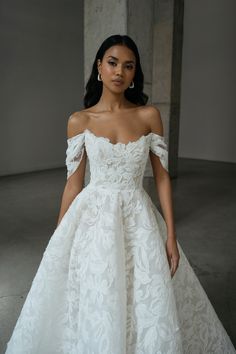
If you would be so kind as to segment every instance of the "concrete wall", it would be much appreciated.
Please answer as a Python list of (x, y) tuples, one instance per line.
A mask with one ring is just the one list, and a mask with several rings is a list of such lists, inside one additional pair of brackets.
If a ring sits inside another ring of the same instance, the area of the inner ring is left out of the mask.
[(0, 59), (1, 76), (0, 85), (1, 108), (0, 113), (0, 175), (5, 175), (57, 167), (64, 165), (66, 144), (66, 129), (68, 116), (73, 112), (82, 108), (84, 77), (83, 56), (83, 1), (69, 0), (39, 1), (21, 0), (1, 0), (0, 25), (1, 54)]
[(184, 157), (220, 161), (236, 162), (236, 147), (235, 143), (236, 131), (236, 107), (235, 103), (236, 81), (236, 72), (235, 68), (236, 58), (236, 48), (235, 43), (236, 23), (235, 19), (236, 5), (235, 0), (214, 0), (202, 1), (189, 0), (185, 2), (184, 15), (184, 28), (182, 74), (181, 97), (180, 132), (179, 141), (179, 156)]
[(168, 142), (169, 140), (169, 128), (170, 110), (171, 88), (171, 71), (172, 67), (173, 31), (174, 0), (161, 0), (159, 1), (155, 1), (154, 12), (153, 37), (153, 62), (152, 103), (160, 109), (163, 123), (164, 134)]

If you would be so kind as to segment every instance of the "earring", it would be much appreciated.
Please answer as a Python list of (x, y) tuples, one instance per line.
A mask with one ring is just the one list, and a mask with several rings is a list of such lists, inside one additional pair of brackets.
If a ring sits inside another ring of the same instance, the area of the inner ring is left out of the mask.
[(101, 74), (99, 72), (97, 78), (98, 81), (102, 81)]
[(129, 88), (134, 88), (134, 82), (132, 81), (131, 86), (130, 84)]

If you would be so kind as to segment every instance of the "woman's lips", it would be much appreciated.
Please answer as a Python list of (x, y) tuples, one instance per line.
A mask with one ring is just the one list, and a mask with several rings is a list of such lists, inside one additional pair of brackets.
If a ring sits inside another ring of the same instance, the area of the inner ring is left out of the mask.
[(124, 82), (122, 81), (117, 80), (113, 80), (113, 83), (118, 86), (122, 85)]

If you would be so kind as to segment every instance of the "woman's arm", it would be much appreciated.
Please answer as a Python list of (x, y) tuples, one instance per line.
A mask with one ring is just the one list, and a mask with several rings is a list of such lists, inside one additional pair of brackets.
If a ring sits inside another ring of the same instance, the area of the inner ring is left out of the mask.
[[(70, 205), (74, 199), (81, 191), (83, 189), (87, 157), (86, 150), (84, 150), (84, 153), (78, 168), (76, 170), (68, 179), (65, 186), (62, 196), (60, 209), (58, 218), (57, 227), (61, 220), (68, 209)], [(67, 131), (67, 137), (70, 138), (84, 131), (85, 127), (85, 118), (83, 114), (78, 111), (70, 116), (68, 120)]]
[[(171, 272), (172, 276), (173, 276), (178, 266), (179, 258), (179, 253), (177, 245), (177, 240), (174, 222), (173, 200), (172, 195), (172, 190), (171, 183), (168, 171), (163, 167), (158, 156), (157, 156), (150, 150), (150, 158), (154, 176), (156, 188), (164, 218), (166, 223), (167, 229), (167, 238), (166, 247), (169, 264), (171, 268)], [(152, 107), (149, 121), (150, 123), (151, 131), (162, 136), (163, 136), (163, 126), (160, 113), (156, 107)]]

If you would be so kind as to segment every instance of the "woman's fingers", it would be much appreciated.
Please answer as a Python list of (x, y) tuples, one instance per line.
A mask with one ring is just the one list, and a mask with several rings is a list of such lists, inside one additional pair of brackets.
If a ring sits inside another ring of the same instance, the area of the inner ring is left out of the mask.
[(171, 277), (172, 275), (172, 278), (175, 273), (178, 267), (179, 262), (179, 258), (171, 258), (171, 267), (170, 272), (171, 270)]
[(167, 257), (171, 274), (172, 278), (175, 273), (178, 267), (179, 263), (179, 259), (180, 257), (176, 241), (169, 239), (167, 239), (166, 245)]

